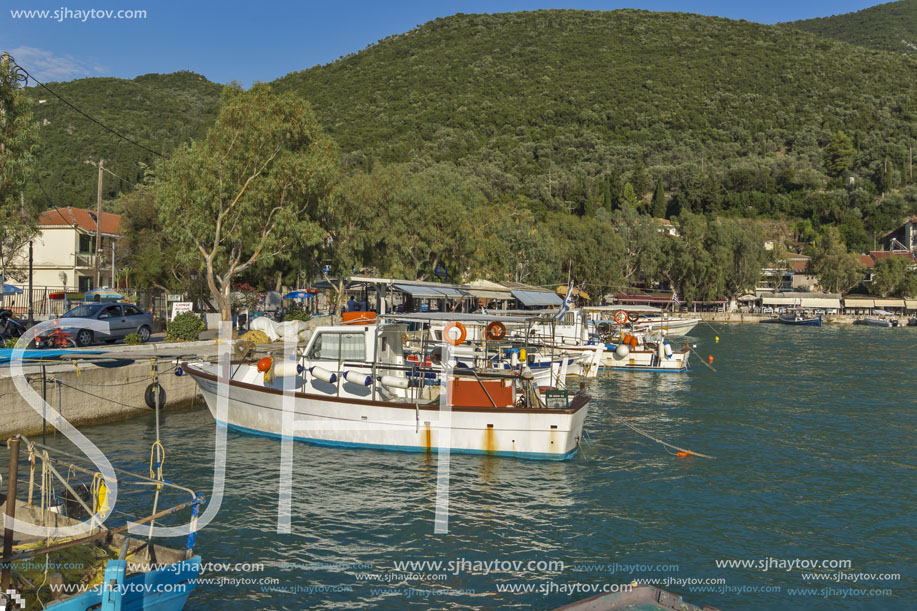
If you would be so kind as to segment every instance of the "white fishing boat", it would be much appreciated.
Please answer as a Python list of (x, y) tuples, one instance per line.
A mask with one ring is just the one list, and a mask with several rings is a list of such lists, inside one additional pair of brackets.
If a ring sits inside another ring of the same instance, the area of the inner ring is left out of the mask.
[(587, 309), (590, 315), (589, 323), (595, 330), (600, 331), (602, 327), (622, 327), (626, 325), (632, 330), (640, 332), (665, 332), (670, 337), (676, 337), (686, 335), (692, 331), (701, 321), (697, 318), (683, 318), (671, 315), (657, 307), (625, 304), (626, 305), (594, 306)]
[[(447, 332), (448, 344), (443, 344), (443, 359), (449, 366), (444, 372), (414, 365), (404, 360), (402, 338), (408, 328), (402, 324), (381, 324), (317, 328), (305, 349), (288, 360), (282, 357), (234, 363), (221, 369), (218, 362), (185, 363), (182, 368), (195, 379), (214, 418), (241, 432), (277, 437), (289, 437), (319, 445), (435, 453), (445, 448), (458, 453), (476, 453), (532, 459), (564, 460), (573, 456), (578, 448), (590, 397), (561, 390), (540, 391), (530, 370), (498, 372), (491, 370), (457, 367), (452, 349), (467, 332), (461, 322), (454, 322)], [(221, 377), (226, 397), (222, 404), (219, 396)], [(417, 315), (401, 317), (420, 321)], [(472, 315), (451, 315), (467, 319)]]
[(664, 332), (650, 334), (642, 332), (625, 333), (614, 342), (607, 344), (602, 369), (653, 372), (683, 372), (687, 370), (690, 351), (687, 345), (683, 348), (677, 350), (672, 347)]

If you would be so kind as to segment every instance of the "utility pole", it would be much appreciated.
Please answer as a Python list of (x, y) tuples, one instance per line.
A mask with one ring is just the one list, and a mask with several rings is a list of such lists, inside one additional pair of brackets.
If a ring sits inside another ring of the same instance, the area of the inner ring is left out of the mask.
[(102, 252), (101, 243), (101, 228), (102, 206), (102, 195), (104, 163), (104, 159), (100, 159), (98, 165), (98, 178), (97, 199), (96, 222), (95, 259), (95, 285), (93, 288), (100, 288), (101, 279), (100, 270), (100, 261)]

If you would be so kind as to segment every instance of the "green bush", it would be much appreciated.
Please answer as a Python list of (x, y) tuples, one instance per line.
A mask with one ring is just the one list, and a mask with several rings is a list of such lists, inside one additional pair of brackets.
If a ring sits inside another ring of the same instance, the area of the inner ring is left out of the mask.
[(19, 340), (16, 338), (8, 338), (4, 343), (4, 348), (15, 348), (16, 344)]
[(128, 345), (137, 345), (142, 344), (142, 340), (141, 336), (137, 333), (131, 333), (126, 335), (124, 339), (124, 343)]
[(178, 315), (171, 321), (167, 324), (166, 333), (166, 339), (172, 341), (197, 341), (202, 330), (206, 327), (204, 322), (198, 315), (191, 312), (187, 312)]
[(284, 316), (284, 321), (291, 321), (295, 320), (302, 321), (307, 321), (311, 318), (311, 314), (304, 310), (294, 309), (287, 312)]

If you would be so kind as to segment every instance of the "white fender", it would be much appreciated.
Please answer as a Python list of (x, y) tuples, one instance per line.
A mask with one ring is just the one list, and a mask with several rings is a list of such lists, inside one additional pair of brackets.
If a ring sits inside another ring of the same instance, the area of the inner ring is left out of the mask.
[(309, 370), (312, 375), (319, 380), (333, 384), (337, 382), (337, 374), (317, 366), (312, 366)]
[(344, 372), (343, 378), (350, 383), (365, 386), (370, 386), (372, 383), (372, 377), (364, 373), (348, 370)]
[(394, 388), (407, 389), (409, 386), (409, 380), (405, 377), (400, 377), (387, 375), (383, 375), (380, 379), (381, 384), (388, 387)]

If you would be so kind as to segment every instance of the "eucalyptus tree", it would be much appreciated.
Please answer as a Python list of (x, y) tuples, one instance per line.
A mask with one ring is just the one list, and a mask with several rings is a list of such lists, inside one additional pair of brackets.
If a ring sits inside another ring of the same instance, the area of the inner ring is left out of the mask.
[(23, 90), (25, 77), (9, 54), (3, 53), (0, 57), (0, 271), (4, 278), (11, 272), (10, 263), (36, 234), (36, 220), (31, 207), (25, 205), (23, 193), (30, 174), (37, 146), (38, 128), (32, 117), (32, 103)]
[(297, 251), (317, 244), (328, 236), (318, 221), (336, 177), (335, 148), (331, 140), (321, 132), (309, 103), (293, 94), (274, 94), (268, 85), (257, 85), (248, 91), (227, 87), (224, 91), (219, 115), (204, 139), (181, 146), (158, 170), (154, 190), (162, 228), (182, 248), (179, 258), (190, 266), (202, 266), (208, 287), (225, 320), (231, 319), (232, 280), (256, 264), (265, 265), (278, 258), (287, 258)]

